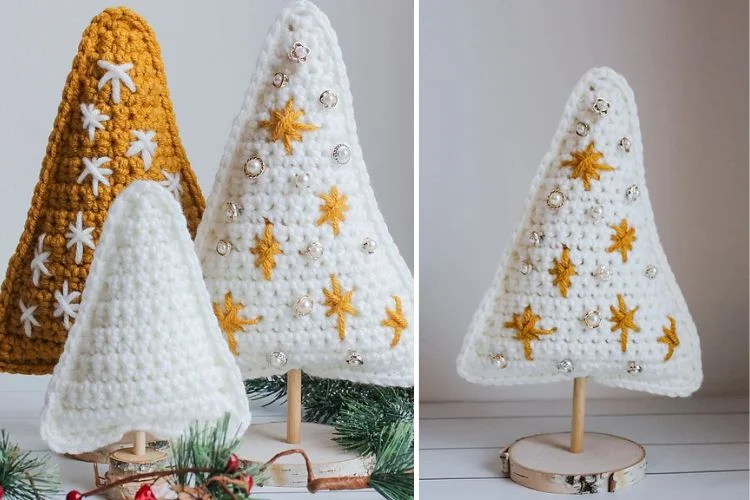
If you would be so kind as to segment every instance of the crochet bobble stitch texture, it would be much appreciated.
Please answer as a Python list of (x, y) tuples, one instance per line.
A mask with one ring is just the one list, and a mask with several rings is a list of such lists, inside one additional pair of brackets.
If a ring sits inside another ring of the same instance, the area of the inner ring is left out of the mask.
[(87, 452), (117, 441), (127, 432), (137, 430), (150, 432), (164, 439), (178, 438), (194, 421), (212, 423), (228, 412), (233, 416), (232, 428), (243, 432), (250, 423), (250, 414), (240, 373), (219, 329), (180, 205), (166, 189), (151, 181), (135, 181), (119, 195), (111, 207), (86, 284), (77, 321), (73, 326), (48, 388), (41, 420), (41, 435), (53, 451), (64, 453)]
[(524, 215), (491, 286), (473, 319), (458, 359), (458, 373), (474, 383), (501, 385), (550, 382), (588, 375), (601, 384), (671, 396), (687, 396), (699, 387), (702, 379), (699, 339), (685, 301), (670, 268), (659, 239), (645, 181), (641, 136), (634, 96), (624, 78), (608, 68), (591, 69), (580, 79), (567, 103), (558, 131), (533, 183)]
[(162, 183), (181, 201), (191, 235), (195, 232), (204, 207), (203, 197), (182, 146), (171, 104), (159, 47), (151, 29), (138, 15), (124, 8), (111, 8), (96, 16), (84, 33), (64, 88), (62, 98), (20, 243), (9, 264), (0, 299), (0, 371), (34, 374), (50, 373), (58, 359), (70, 327), (75, 321), (80, 297), (107, 212), (113, 199), (134, 179), (149, 179)]
[[(282, 12), (268, 34), (240, 113), (236, 119), (195, 241), (212, 300), (236, 343), (238, 362), (245, 377), (261, 377), (301, 368), (313, 375), (386, 385), (413, 385), (413, 278), (394, 244), (376, 204), (358, 140), (349, 83), (337, 38), (326, 16), (308, 1), (298, 1)], [(253, 156), (262, 159), (265, 169), (256, 179), (247, 176), (243, 167)], [(223, 241), (231, 244), (231, 250), (220, 256), (216, 245)], [(297, 303), (306, 296), (313, 304), (308, 314), (303, 314), (310, 302)], [(321, 255), (306, 251), (312, 246), (323, 250)], [(262, 318), (253, 324), (240, 323)], [(243, 307), (234, 315), (238, 303)]]

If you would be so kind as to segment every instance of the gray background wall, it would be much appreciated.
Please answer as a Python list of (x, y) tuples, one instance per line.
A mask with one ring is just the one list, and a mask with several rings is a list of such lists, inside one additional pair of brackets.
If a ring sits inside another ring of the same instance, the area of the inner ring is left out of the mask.
[[(748, 7), (746, 1), (658, 0), (599, 1), (475, 0), (470, 2), (426, 1), (421, 3), (420, 165), (420, 371), (421, 401), (569, 398), (570, 384), (489, 388), (469, 384), (456, 375), (455, 359), (470, 319), (485, 289), (489, 286), (503, 251), (521, 215), (530, 183), (557, 127), (565, 101), (580, 75), (590, 67), (608, 65), (625, 76), (635, 91), (643, 134), (647, 181), (663, 245), (693, 315), (702, 341), (705, 379), (698, 395), (748, 394)], [(591, 386), (592, 396), (629, 397), (642, 394)]]
[[(209, 191), (235, 114), (239, 111), (262, 42), (277, 13), (286, 5), (286, 1), (254, 0), (189, 1), (171, 0), (125, 0), (121, 2), (145, 17), (154, 30), (162, 50), (169, 85), (184, 146), (206, 196)], [(0, 252), (0, 273), (2, 277), (21, 233), (64, 84), (85, 26), (108, 3), (95, 0), (57, 1), (3, 0), (0, 4), (0, 118)], [(397, 0), (360, 1), (316, 0), (316, 4), (328, 15), (338, 35), (351, 82), (360, 139), (375, 192), (388, 226), (408, 265), (413, 266), (413, 7), (411, 1)], [(48, 378), (0, 375), (0, 386), (22, 390), (43, 388)]]

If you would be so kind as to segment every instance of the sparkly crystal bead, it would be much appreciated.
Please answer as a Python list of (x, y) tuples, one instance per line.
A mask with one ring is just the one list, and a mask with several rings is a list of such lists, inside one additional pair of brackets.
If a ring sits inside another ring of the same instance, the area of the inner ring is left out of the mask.
[(320, 96), (319, 100), (322, 105), (326, 108), (333, 108), (337, 105), (338, 101), (338, 97), (336, 93), (330, 90), (325, 90)]
[(226, 240), (221, 239), (217, 243), (216, 250), (219, 255), (224, 256), (228, 255), (231, 252), (232, 248), (232, 244)]
[(374, 254), (377, 248), (377, 242), (371, 238), (365, 238), (361, 244), (361, 250), (366, 253), (369, 254)]
[(533, 266), (530, 262), (526, 261), (522, 261), (519, 267), (519, 272), (523, 275), (527, 275), (533, 270)]
[(557, 188), (550, 192), (546, 200), (546, 203), (549, 208), (555, 209), (559, 209), (564, 205), (565, 201), (565, 196), (562, 191)]
[(294, 305), (294, 311), (297, 316), (304, 316), (308, 315), (312, 312), (313, 306), (313, 301), (311, 297), (305, 295), (297, 299)]
[(273, 86), (277, 88), (281, 88), (287, 85), (289, 81), (288, 76), (285, 74), (280, 72), (276, 72), (278, 73), (275, 73), (272, 82)]
[(251, 178), (256, 179), (262, 175), (265, 170), (265, 164), (263, 160), (258, 156), (251, 156), (245, 163), (244, 168), (244, 172), (246, 176)]
[(633, 184), (626, 189), (626, 193), (625, 194), (626, 198), (629, 202), (633, 202), (637, 200), (638, 199), (640, 195), (640, 191), (637, 185)]
[(506, 368), (508, 366), (508, 362), (503, 353), (496, 354), (491, 354), (490, 359), (491, 363), (496, 367), (502, 369)]
[(587, 136), (589, 133), (590, 128), (589, 125), (583, 122), (578, 122), (575, 130), (577, 135), (583, 137)]
[(315, 261), (320, 259), (323, 255), (324, 249), (323, 245), (319, 241), (314, 241), (307, 245), (301, 253), (310, 259)]
[(563, 373), (569, 373), (573, 372), (574, 368), (574, 365), (572, 361), (568, 359), (564, 359), (558, 363), (558, 370)]
[(606, 100), (602, 98), (597, 98), (593, 106), (593, 111), (600, 116), (605, 116), (608, 114), (610, 107), (610, 103)]
[(652, 264), (650, 264), (645, 267), (644, 272), (645, 276), (650, 279), (654, 279), (657, 277), (658, 271), (657, 267)]
[(279, 368), (284, 367), (287, 363), (287, 357), (285, 353), (280, 351), (276, 351), (271, 353), (267, 356), (267, 360), (269, 365), (275, 368)]
[(592, 329), (597, 328), (600, 326), (602, 320), (601, 315), (598, 310), (590, 310), (584, 315), (583, 320), (587, 327)]
[(600, 265), (593, 271), (592, 275), (599, 281), (602, 282), (606, 282), (611, 280), (613, 276), (613, 270), (609, 266), (605, 265)]
[(310, 179), (309, 173), (302, 172), (295, 175), (295, 186), (299, 189), (301, 189), (309, 187)]
[(348, 365), (355, 366), (360, 366), (364, 364), (364, 363), (363, 359), (361, 355), (354, 351), (350, 351), (347, 355), (346, 361)]
[(544, 233), (537, 231), (531, 231), (529, 235), (529, 240), (530, 244), (536, 247), (540, 247), (543, 243), (544, 239)]
[(310, 53), (310, 49), (301, 43), (299, 42), (295, 42), (290, 50), (288, 54), (288, 58), (293, 61), (299, 63), (305, 63)]
[(601, 205), (597, 205), (592, 207), (591, 207), (588, 212), (589, 216), (592, 220), (597, 221), (601, 219), (603, 217), (604, 211), (603, 207)]
[(233, 202), (227, 202), (225, 205), (225, 213), (227, 218), (231, 219), (235, 219), (241, 215), (243, 209), (241, 205)]
[(641, 365), (634, 361), (629, 361), (627, 365), (627, 372), (630, 374), (637, 374), (642, 372), (642, 367)]
[(622, 137), (618, 144), (621, 150), (625, 152), (625, 153), (629, 153), (631, 149), (632, 144), (630, 139), (626, 137)]
[(334, 147), (332, 152), (332, 156), (335, 161), (340, 164), (345, 164), (349, 162), (351, 158), (351, 151), (349, 147), (345, 144), (339, 144)]

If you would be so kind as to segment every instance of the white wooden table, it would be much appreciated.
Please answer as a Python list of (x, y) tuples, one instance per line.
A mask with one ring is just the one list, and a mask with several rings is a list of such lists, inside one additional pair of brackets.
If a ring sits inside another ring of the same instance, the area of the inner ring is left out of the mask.
[[(648, 465), (647, 476), (641, 483), (611, 495), (618, 500), (748, 500), (748, 400), (744, 398), (730, 399), (688, 399), (650, 398), (648, 399), (592, 400), (587, 403), (586, 430), (616, 434), (635, 440), (646, 447)], [(570, 401), (534, 401), (528, 402), (424, 404), (420, 408), (419, 454), (420, 498), (424, 500), (475, 499), (549, 500), (571, 496), (536, 492), (522, 487), (505, 478), (500, 478), (498, 453), (502, 446), (511, 444), (516, 438), (531, 434), (569, 430)]]

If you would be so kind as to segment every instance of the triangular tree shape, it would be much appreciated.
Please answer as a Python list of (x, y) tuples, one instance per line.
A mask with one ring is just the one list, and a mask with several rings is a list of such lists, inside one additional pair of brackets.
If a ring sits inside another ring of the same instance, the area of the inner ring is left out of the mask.
[(458, 359), (458, 373), (471, 382), (498, 385), (547, 382), (589, 376), (602, 384), (672, 396), (687, 396), (698, 388), (702, 379), (699, 340), (689, 311), (661, 246), (645, 182), (641, 135), (633, 92), (623, 78), (608, 68), (587, 71), (578, 83), (568, 101), (549, 153), (545, 156), (531, 188), (526, 210), (502, 261), (491, 289), (487, 292), (473, 320)]
[(311, 375), (385, 385), (407, 386), (413, 384), (413, 279), (387, 229), (372, 190), (357, 135), (349, 83), (337, 38), (326, 16), (308, 1), (298, 1), (282, 12), (269, 32), (242, 108), (236, 119), (195, 241), (219, 322), (246, 377), (262, 377), (300, 367)]
[(58, 359), (70, 327), (74, 323), (81, 293), (108, 209), (113, 199), (134, 179), (148, 179), (160, 182), (182, 203), (191, 233), (195, 232), (204, 207), (203, 197), (182, 146), (175, 121), (158, 44), (149, 26), (138, 15), (124, 8), (111, 8), (99, 14), (85, 31), (67, 81), (22, 236), (8, 267), (0, 301), (0, 371), (34, 374), (50, 373)]
[(128, 431), (147, 431), (165, 439), (177, 437), (194, 422), (216, 422), (227, 412), (233, 416), (233, 426), (244, 432), (251, 419), (240, 373), (219, 329), (180, 206), (166, 189), (151, 181), (135, 181), (113, 203), (86, 283), (77, 320), (71, 329), (62, 355), (48, 387), (41, 423), (41, 436), (55, 452), (74, 453), (90, 451), (117, 441)]

